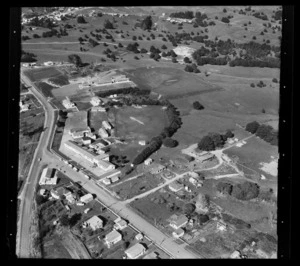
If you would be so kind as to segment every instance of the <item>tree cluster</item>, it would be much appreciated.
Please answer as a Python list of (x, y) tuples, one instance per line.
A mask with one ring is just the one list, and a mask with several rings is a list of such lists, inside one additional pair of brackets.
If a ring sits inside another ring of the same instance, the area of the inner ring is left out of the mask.
[(81, 58), (76, 54), (72, 54), (68, 56), (69, 63), (70, 62), (72, 63), (77, 67), (83, 66), (81, 65), (83, 64)]
[(112, 22), (107, 19), (106, 19), (104, 23), (104, 28), (107, 29), (114, 29), (114, 26)]
[(139, 44), (136, 42), (134, 43), (129, 43), (126, 48), (127, 50), (135, 53), (140, 53), (140, 51), (138, 49)]
[(151, 16), (148, 16), (141, 22), (140, 27), (144, 30), (151, 30), (152, 26), (153, 22), (152, 24), (152, 20)]
[(193, 108), (197, 110), (201, 110), (205, 108), (204, 107), (199, 101), (195, 101), (193, 104)]
[(97, 46), (98, 45), (100, 44), (95, 40), (91, 38), (89, 38), (89, 44), (93, 47)]
[(197, 67), (197, 65), (193, 63), (194, 64), (186, 65), (184, 70), (187, 72), (200, 73), (200, 71)]
[(267, 15), (262, 12), (256, 12), (252, 14), (254, 17), (264, 20), (268, 20), (268, 19)]
[(77, 19), (77, 23), (82, 24), (83, 24), (87, 23), (84, 17), (85, 16), (78, 16)]
[(22, 50), (21, 53), (21, 57), (20, 62), (28, 63), (35, 62), (37, 61), (36, 56), (36, 55), (32, 53), (26, 52)]
[(245, 129), (249, 132), (255, 135), (264, 140), (272, 145), (278, 145), (278, 132), (273, 129), (270, 125), (263, 125), (265, 124), (260, 125), (258, 122), (254, 121), (247, 124)]
[(230, 130), (226, 130), (228, 131), (224, 134), (214, 133), (210, 133), (202, 138), (198, 144), (198, 147), (200, 150), (209, 151), (215, 150), (216, 148), (220, 148), (224, 146), (225, 143), (228, 138), (232, 138), (234, 135)]
[(51, 28), (56, 27), (56, 26), (50, 18), (38, 18), (38, 16), (36, 16), (26, 25), (31, 26), (47, 28)]
[(194, 14), (193, 11), (187, 11), (183, 12), (175, 12), (170, 14), (170, 17), (177, 18), (188, 19), (192, 19), (194, 18)]

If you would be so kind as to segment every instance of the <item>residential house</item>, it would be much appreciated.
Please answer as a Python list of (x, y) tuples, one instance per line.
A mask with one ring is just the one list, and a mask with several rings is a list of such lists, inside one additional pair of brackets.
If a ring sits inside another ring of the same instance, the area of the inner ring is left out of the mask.
[(240, 259), (241, 258), (241, 254), (240, 251), (236, 250), (230, 255), (231, 260), (232, 259)]
[(176, 230), (184, 226), (188, 223), (188, 219), (185, 215), (181, 215), (177, 217), (177, 218), (170, 222), (170, 226)]
[(84, 134), (91, 133), (91, 131), (89, 127), (84, 127), (86, 128), (74, 128), (69, 131), (69, 134), (75, 139), (82, 138), (86, 135)]
[(114, 230), (113, 230), (105, 236), (105, 243), (109, 248), (113, 245), (117, 243), (122, 240), (122, 236), (118, 231)]
[(74, 108), (75, 106), (76, 105), (72, 102), (70, 100), (67, 96), (66, 99), (65, 98), (62, 102), (63, 106), (67, 109)]
[(99, 217), (95, 215), (95, 216), (92, 217), (86, 221), (86, 224), (91, 227), (94, 232), (96, 229), (103, 228), (103, 222)]
[(182, 237), (184, 234), (184, 230), (182, 228), (178, 228), (178, 229), (172, 232), (173, 237), (178, 238)]
[(80, 196), (80, 201), (87, 204), (88, 203), (93, 200), (93, 195), (90, 193), (89, 193), (85, 195), (81, 197)]
[(129, 259), (136, 259), (141, 256), (146, 252), (146, 248), (141, 244), (140, 243), (136, 243), (136, 244), (129, 248), (130, 249), (125, 250), (125, 253)]
[(160, 173), (167, 168), (166, 167), (166, 166), (156, 163), (153, 163), (150, 168), (150, 173), (152, 174), (156, 174)]
[(102, 121), (102, 126), (103, 124), (104, 129), (108, 130), (112, 129), (112, 128), (111, 124), (107, 121)]
[(93, 106), (97, 106), (101, 103), (101, 99), (99, 97), (93, 96), (95, 97), (92, 97), (90, 102)]
[(98, 139), (97, 138), (96, 135), (91, 132), (87, 132), (86, 131), (85, 136), (90, 138), (94, 140)]
[(153, 161), (153, 159), (151, 158), (149, 158), (145, 160), (144, 163), (146, 165), (150, 165)]
[(64, 187), (59, 187), (56, 189), (52, 189), (50, 192), (52, 197), (56, 199), (60, 199), (67, 191)]
[(114, 228), (114, 229), (118, 230), (122, 230), (127, 227), (127, 222), (121, 218), (119, 216), (114, 222), (115, 223)]
[(184, 187), (183, 185), (178, 183), (179, 182), (173, 181), (175, 182), (170, 183), (168, 187), (169, 187), (170, 190), (174, 192), (178, 192), (184, 188)]
[(111, 180), (109, 178), (105, 178), (103, 179), (102, 180), (103, 184), (107, 185), (111, 184)]
[(109, 133), (105, 130), (107, 129), (101, 128), (98, 130), (99, 135), (103, 138), (105, 138), (109, 137)]
[(84, 145), (87, 145), (91, 144), (91, 138), (87, 137), (83, 137), (82, 140), (81, 140)]
[(21, 102), (20, 100), (19, 105), (21, 109), (21, 110), (19, 111), (24, 112), (29, 110), (29, 104), (24, 104), (22, 100)]
[(139, 241), (143, 239), (143, 237), (144, 237), (142, 233), (138, 233), (135, 237), (135, 239)]
[(69, 191), (64, 194), (66, 199), (70, 204), (74, 204), (75, 202), (75, 195), (73, 194)]
[(139, 144), (140, 145), (145, 146), (146, 145), (146, 141), (144, 140), (142, 140), (138, 142)]
[(56, 185), (57, 183), (57, 178), (58, 180), (55, 169), (51, 168), (45, 168), (42, 172), (41, 177), (39, 183), (39, 185)]
[(110, 178), (111, 182), (114, 183), (118, 181), (119, 181), (119, 176), (114, 176)]

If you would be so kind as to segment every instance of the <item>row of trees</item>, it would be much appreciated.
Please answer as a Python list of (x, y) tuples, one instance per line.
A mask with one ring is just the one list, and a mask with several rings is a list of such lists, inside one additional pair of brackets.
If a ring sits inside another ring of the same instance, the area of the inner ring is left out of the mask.
[(217, 189), (220, 193), (230, 195), (240, 200), (250, 200), (258, 197), (260, 191), (260, 187), (255, 183), (246, 181), (246, 182), (241, 183), (232, 185), (231, 183), (220, 181), (217, 185)]
[(151, 91), (150, 89), (144, 89), (142, 90), (136, 87), (127, 87), (129, 88), (124, 88), (108, 90), (104, 91), (97, 92), (96, 95), (99, 97), (108, 97), (109, 95), (118, 94), (124, 94), (139, 95), (149, 95)]
[(187, 11), (183, 12), (175, 12), (170, 14), (170, 17), (178, 18), (187, 19), (192, 19), (194, 18), (194, 14), (193, 11)]
[(278, 132), (273, 129), (270, 125), (263, 125), (265, 124), (260, 125), (257, 121), (254, 121), (247, 124), (245, 129), (249, 132), (255, 135), (264, 140), (272, 145), (278, 145)]
[(198, 148), (201, 150), (206, 151), (211, 151), (217, 149), (215, 148), (219, 148), (223, 147), (227, 139), (230, 138), (234, 137), (234, 135), (231, 130), (227, 130), (225, 134), (214, 133), (210, 133), (202, 138), (198, 144)]

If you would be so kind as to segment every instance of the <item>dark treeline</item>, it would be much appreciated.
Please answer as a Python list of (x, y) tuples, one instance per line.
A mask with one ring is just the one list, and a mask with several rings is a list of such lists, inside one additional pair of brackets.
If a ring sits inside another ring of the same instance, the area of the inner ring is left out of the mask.
[(142, 90), (136, 87), (130, 87), (128, 88), (116, 89), (104, 91), (97, 92), (96, 95), (99, 97), (104, 97), (102, 98), (115, 94), (124, 94), (141, 95), (149, 95), (151, 91), (152, 90), (146, 89), (144, 89)]
[(264, 140), (272, 145), (278, 145), (278, 132), (275, 130), (269, 125), (263, 125), (265, 124), (260, 125), (257, 121), (254, 121), (247, 124), (245, 129), (249, 132), (255, 135)]
[(194, 17), (193, 11), (186, 11), (184, 12), (175, 12), (170, 14), (170, 17), (176, 18), (189, 19), (193, 19)]

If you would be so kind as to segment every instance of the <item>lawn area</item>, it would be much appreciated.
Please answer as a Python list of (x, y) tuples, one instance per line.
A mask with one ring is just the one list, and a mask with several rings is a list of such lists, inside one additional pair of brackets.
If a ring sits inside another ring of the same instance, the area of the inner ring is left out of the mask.
[(112, 186), (110, 189), (123, 199), (128, 199), (145, 192), (152, 189), (153, 188), (157, 187), (162, 181), (159, 179), (154, 175), (149, 174), (145, 174), (134, 179), (126, 181), (122, 183), (115, 186)]
[(129, 106), (118, 109), (112, 109), (109, 111), (112, 115), (111, 121), (115, 127), (115, 136), (124, 138), (127, 140), (133, 140), (137, 141), (142, 140), (149, 140), (153, 137), (158, 135), (161, 130), (168, 124), (168, 120), (164, 112), (161, 107), (157, 106), (150, 106), (144, 107), (140, 109)]
[(43, 258), (48, 259), (72, 259), (72, 257), (68, 251), (62, 243), (58, 236), (55, 236), (50, 239), (46, 241), (43, 245)]

